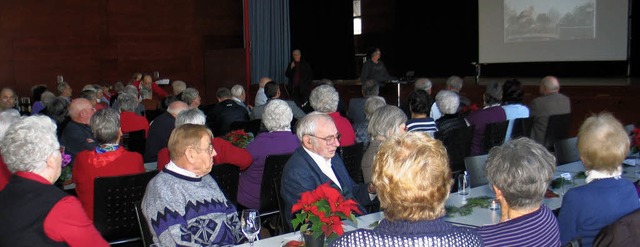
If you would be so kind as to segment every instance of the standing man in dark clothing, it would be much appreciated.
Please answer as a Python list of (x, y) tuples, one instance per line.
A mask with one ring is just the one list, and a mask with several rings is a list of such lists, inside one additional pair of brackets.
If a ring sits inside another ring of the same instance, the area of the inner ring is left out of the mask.
[(301, 59), (301, 51), (298, 49), (292, 51), (292, 61), (286, 70), (285, 75), (289, 78), (289, 82), (287, 86), (288, 93), (290, 98), (295, 101), (299, 104), (307, 100), (310, 92), (311, 83), (313, 79), (313, 72), (310, 64), (305, 61)]
[(360, 81), (364, 84), (368, 80), (374, 80), (381, 84), (382, 84), (386, 81), (395, 79), (391, 76), (390, 76), (384, 64), (380, 59), (381, 57), (381, 53), (380, 49), (376, 48), (369, 53), (367, 61), (363, 64), (361, 72)]

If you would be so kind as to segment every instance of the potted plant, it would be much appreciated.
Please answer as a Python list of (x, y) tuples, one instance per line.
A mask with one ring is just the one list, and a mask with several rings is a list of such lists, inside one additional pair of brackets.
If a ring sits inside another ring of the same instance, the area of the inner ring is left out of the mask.
[(224, 136), (224, 139), (227, 140), (233, 144), (234, 146), (242, 148), (246, 148), (248, 144), (252, 142), (254, 139), (254, 137), (252, 133), (248, 133), (241, 129), (237, 129), (239, 130), (234, 130), (228, 133)]

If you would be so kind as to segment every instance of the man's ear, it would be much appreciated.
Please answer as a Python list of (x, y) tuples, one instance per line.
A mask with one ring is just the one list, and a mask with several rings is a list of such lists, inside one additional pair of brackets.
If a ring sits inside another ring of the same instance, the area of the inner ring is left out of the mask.
[(190, 163), (194, 163), (196, 158), (195, 157), (195, 153), (193, 148), (186, 148), (184, 152), (184, 156), (187, 160)]

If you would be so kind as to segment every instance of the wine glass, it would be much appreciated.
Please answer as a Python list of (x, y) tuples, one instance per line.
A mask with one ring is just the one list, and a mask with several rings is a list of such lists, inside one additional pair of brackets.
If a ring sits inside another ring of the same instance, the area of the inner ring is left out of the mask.
[(241, 220), (241, 227), (242, 231), (250, 242), (250, 246), (253, 246), (254, 241), (256, 237), (260, 231), (261, 227), (261, 223), (259, 214), (258, 210), (254, 209), (246, 209), (242, 211)]

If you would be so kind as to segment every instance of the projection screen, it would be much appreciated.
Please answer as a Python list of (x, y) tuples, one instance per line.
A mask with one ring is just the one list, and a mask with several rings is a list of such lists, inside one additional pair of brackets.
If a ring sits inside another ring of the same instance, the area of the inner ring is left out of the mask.
[(628, 27), (628, 0), (479, 0), (479, 63), (547, 62), (574, 61), (622, 61), (627, 60)]

